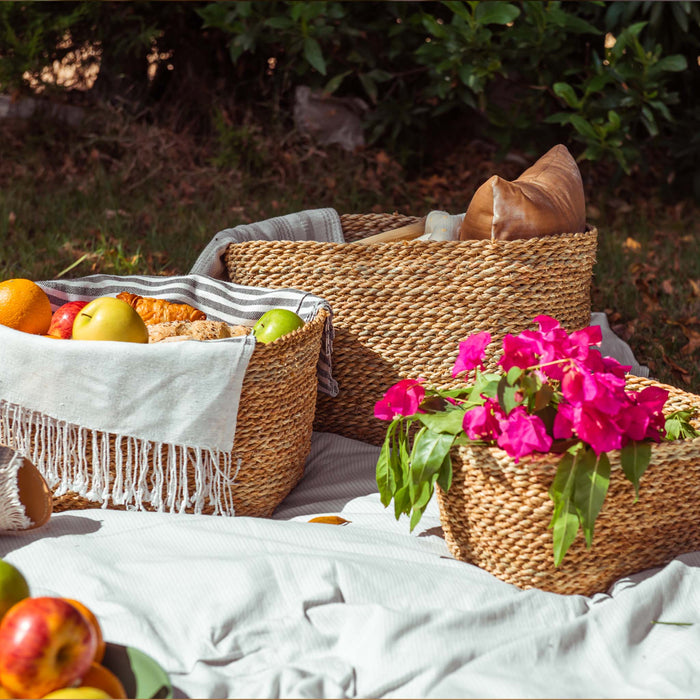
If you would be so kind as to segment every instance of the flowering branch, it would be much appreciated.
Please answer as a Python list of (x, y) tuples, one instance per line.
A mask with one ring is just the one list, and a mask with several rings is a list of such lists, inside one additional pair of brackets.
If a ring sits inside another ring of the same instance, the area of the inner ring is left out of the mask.
[(600, 353), (596, 346), (602, 341), (600, 327), (591, 326), (569, 334), (549, 315), (534, 318), (539, 330), (527, 330), (517, 335), (505, 335), (499, 373), (484, 373), (484, 359), (492, 336), (487, 332), (475, 333), (461, 343), (451, 376), (465, 375), (465, 387), (445, 390), (426, 388), (422, 379), (405, 379), (392, 386), (375, 406), (375, 416), (390, 422), (377, 465), (377, 481), (384, 506), (394, 501), (395, 516), (410, 515), (411, 531), (415, 528), (433, 494), (435, 482), (447, 492), (452, 480), (451, 448), (456, 445), (469, 443), (499, 446), (516, 462), (532, 453), (563, 452), (549, 492), (554, 505), (552, 522), (555, 565), (559, 565), (581, 527), (588, 548), (592, 546), (594, 525), (607, 493), (610, 476), (609, 450), (619, 450), (622, 469), (638, 498), (640, 480), (651, 459), (651, 442), (696, 436), (688, 412), (677, 412), (665, 419), (663, 409), (669, 392), (652, 386), (637, 392), (626, 390), (625, 374), (631, 369)]

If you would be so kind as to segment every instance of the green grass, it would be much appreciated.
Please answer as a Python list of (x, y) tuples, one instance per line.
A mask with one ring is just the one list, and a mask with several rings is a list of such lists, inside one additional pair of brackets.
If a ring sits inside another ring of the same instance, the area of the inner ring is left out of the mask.
[[(205, 141), (132, 120), (107, 109), (94, 112), (80, 131), (67, 131), (39, 122), (0, 125), (0, 279), (19, 276), (37, 280), (93, 274), (186, 274), (204, 246), (223, 228), (310, 208), (332, 206), (340, 212), (396, 211), (420, 216), (435, 208), (461, 213), (477, 185), (495, 172), (512, 180), (522, 169), (521, 162), (497, 162), (480, 146), (459, 143), (454, 151), (423, 173), (405, 172), (388, 154), (372, 149), (353, 155), (337, 149), (320, 149), (293, 135), (254, 131), (256, 153), (236, 159), (231, 141), (216, 135)], [(665, 206), (654, 192), (630, 180), (612, 188), (587, 176), (589, 219), (599, 228), (599, 246), (592, 287), (592, 309), (606, 311), (614, 331), (629, 343), (638, 360), (660, 380), (700, 394), (700, 349), (688, 341), (700, 335), (700, 226), (697, 208), (688, 203)]]

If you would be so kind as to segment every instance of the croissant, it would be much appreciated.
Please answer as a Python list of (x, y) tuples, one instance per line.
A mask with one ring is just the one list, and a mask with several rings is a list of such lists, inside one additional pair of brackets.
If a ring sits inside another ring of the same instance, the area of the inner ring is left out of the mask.
[(185, 321), (206, 320), (206, 314), (199, 310), (185, 303), (177, 303), (149, 297), (144, 297), (124, 291), (117, 294), (117, 298), (127, 302), (137, 311), (147, 325), (152, 324), (173, 321)]

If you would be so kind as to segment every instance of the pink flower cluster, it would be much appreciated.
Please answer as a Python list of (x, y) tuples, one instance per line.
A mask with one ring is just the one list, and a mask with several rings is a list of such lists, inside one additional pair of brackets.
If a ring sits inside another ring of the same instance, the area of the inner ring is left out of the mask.
[[(556, 416), (550, 434), (540, 416), (529, 413), (524, 405), (517, 405), (507, 413), (495, 397), (484, 397), (484, 404), (466, 411), (463, 421), (463, 430), (470, 439), (494, 442), (516, 459), (531, 453), (549, 451), (554, 440), (575, 438), (584, 441), (598, 454), (623, 447), (630, 441), (661, 440), (665, 431), (663, 408), (669, 392), (650, 386), (637, 393), (625, 390), (625, 374), (630, 369), (612, 358), (604, 357), (595, 346), (602, 341), (600, 328), (594, 325), (569, 334), (550, 316), (538, 316), (535, 320), (540, 329), (506, 336), (503, 341), (503, 354), (498, 363), (504, 372), (516, 367), (536, 375), (543, 384), (549, 384), (555, 391)], [(421, 380), (403, 380), (391, 388), (375, 408), (375, 416), (388, 420), (417, 413), (426, 394)], [(458, 356), (453, 369), (453, 376), (483, 367), (487, 347), (491, 340), (490, 333), (482, 332), (473, 335), (460, 344)]]

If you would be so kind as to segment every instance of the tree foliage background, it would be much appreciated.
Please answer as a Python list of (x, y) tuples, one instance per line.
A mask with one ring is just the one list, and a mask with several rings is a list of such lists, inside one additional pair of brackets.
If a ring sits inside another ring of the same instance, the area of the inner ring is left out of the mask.
[(271, 2), (6, 2), (0, 4), (0, 88), (17, 94), (42, 88), (49, 94), (60, 92), (50, 69), (72, 59), (78, 76), (100, 65), (94, 86), (79, 98), (116, 100), (147, 119), (175, 119), (183, 129), (228, 132), (221, 137), (249, 148), (256, 146), (243, 124), (289, 124), (296, 85), (304, 85), (336, 95), (360, 97), (367, 103), (366, 130), (370, 143), (384, 147), (402, 163), (422, 162), (435, 148), (436, 138), (486, 138), (497, 143), (502, 154), (514, 145), (535, 154), (559, 141), (577, 145), (577, 158), (614, 165), (613, 177), (644, 171), (650, 163), (661, 164), (670, 196), (700, 196), (700, 135), (700, 103), (692, 97), (700, 92), (700, 5), (692, 2), (455, 2)]

